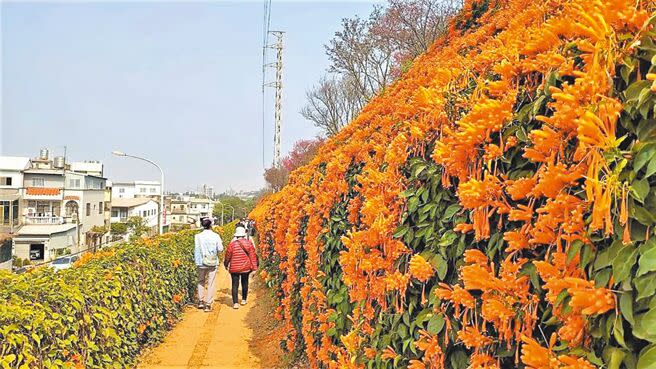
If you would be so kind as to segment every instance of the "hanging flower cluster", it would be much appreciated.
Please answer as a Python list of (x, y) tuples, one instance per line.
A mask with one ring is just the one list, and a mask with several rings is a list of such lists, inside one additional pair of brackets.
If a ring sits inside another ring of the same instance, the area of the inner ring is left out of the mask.
[[(615, 318), (615, 329), (625, 336), (636, 319), (622, 320), (620, 297), (641, 297), (643, 307), (649, 306), (640, 290), (648, 283), (629, 279), (638, 256), (648, 253), (649, 217), (643, 211), (650, 199), (650, 159), (656, 154), (639, 138), (652, 139), (644, 121), (653, 121), (656, 78), (654, 35), (656, 4), (648, 0), (469, 0), (448, 31), (397, 83), (373, 99), (353, 122), (322, 146), (312, 162), (292, 173), (288, 186), (264, 199), (251, 215), (257, 222), (267, 279), (275, 286), (281, 304), (278, 313), (285, 325), (287, 349), (302, 349), (313, 368), (407, 367), (414, 369), (451, 367), (493, 369), (515, 364), (530, 368), (590, 369), (604, 365), (594, 341), (605, 334), (591, 331), (603, 323), (605, 332)], [(613, 339), (626, 357), (648, 349), (649, 329), (637, 327), (633, 347), (622, 337)], [(454, 222), (435, 236), (431, 227), (446, 220)], [(655, 277), (656, 268), (646, 267), (642, 278)], [(627, 265), (611, 263), (622, 255)], [(437, 207), (443, 201), (451, 201), (448, 208)]]

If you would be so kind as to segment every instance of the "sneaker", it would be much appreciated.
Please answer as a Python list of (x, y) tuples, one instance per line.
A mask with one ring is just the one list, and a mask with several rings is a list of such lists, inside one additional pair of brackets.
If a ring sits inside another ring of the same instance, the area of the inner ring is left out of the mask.
[(199, 303), (197, 307), (199, 308), (197, 309), (202, 309), (200, 310), (204, 309), (205, 305), (203, 303)]
[(235, 303), (233, 306), (233, 309), (238, 309), (239, 308), (239, 304)]
[(247, 301), (244, 299), (242, 299), (241, 304), (242, 305), (246, 305)]
[(211, 312), (212, 310), (211, 306), (207, 305), (204, 308), (204, 312)]

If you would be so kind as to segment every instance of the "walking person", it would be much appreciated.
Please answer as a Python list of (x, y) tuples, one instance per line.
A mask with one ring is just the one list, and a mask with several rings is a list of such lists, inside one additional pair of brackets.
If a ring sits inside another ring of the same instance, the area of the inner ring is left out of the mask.
[(237, 227), (232, 242), (228, 245), (224, 260), (224, 265), (231, 275), (232, 283), (232, 293), (233, 309), (239, 309), (238, 292), (238, 288), (241, 281), (242, 293), (241, 305), (245, 305), (247, 301), (249, 278), (250, 273), (258, 269), (258, 261), (255, 248), (253, 244), (249, 239), (246, 231), (244, 227)]
[(199, 280), (198, 281), (198, 308), (207, 312), (211, 311), (214, 298), (216, 274), (219, 261), (219, 254), (223, 249), (223, 245), (220, 236), (211, 229), (213, 221), (209, 218), (203, 218), (201, 221), (203, 231), (195, 236), (195, 262), (197, 267)]

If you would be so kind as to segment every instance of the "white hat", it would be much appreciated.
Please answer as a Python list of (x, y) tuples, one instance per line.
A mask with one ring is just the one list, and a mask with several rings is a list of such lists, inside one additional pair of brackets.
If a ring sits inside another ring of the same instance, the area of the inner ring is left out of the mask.
[(247, 235), (245, 228), (241, 227), (237, 227), (235, 230), (235, 232), (234, 236), (237, 237), (246, 237)]

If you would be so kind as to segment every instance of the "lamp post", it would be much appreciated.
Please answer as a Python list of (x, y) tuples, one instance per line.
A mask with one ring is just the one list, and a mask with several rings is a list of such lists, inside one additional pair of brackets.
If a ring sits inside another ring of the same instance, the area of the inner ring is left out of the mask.
[(164, 224), (164, 208), (165, 210), (164, 203), (164, 173), (162, 169), (159, 165), (152, 161), (146, 158), (141, 157), (127, 154), (121, 151), (113, 151), (112, 154), (116, 156), (123, 157), (128, 157), (140, 160), (145, 161), (153, 165), (159, 170), (161, 175), (160, 192), (159, 217), (158, 216), (159, 230), (159, 234), (163, 234)]
[(221, 201), (217, 199), (218, 204), (221, 205), (221, 226), (225, 225), (224, 224), (224, 205)]
[(234, 221), (235, 213), (235, 208), (232, 206), (228, 204), (225, 205), (229, 207), (232, 209), (232, 213), (231, 222)]

